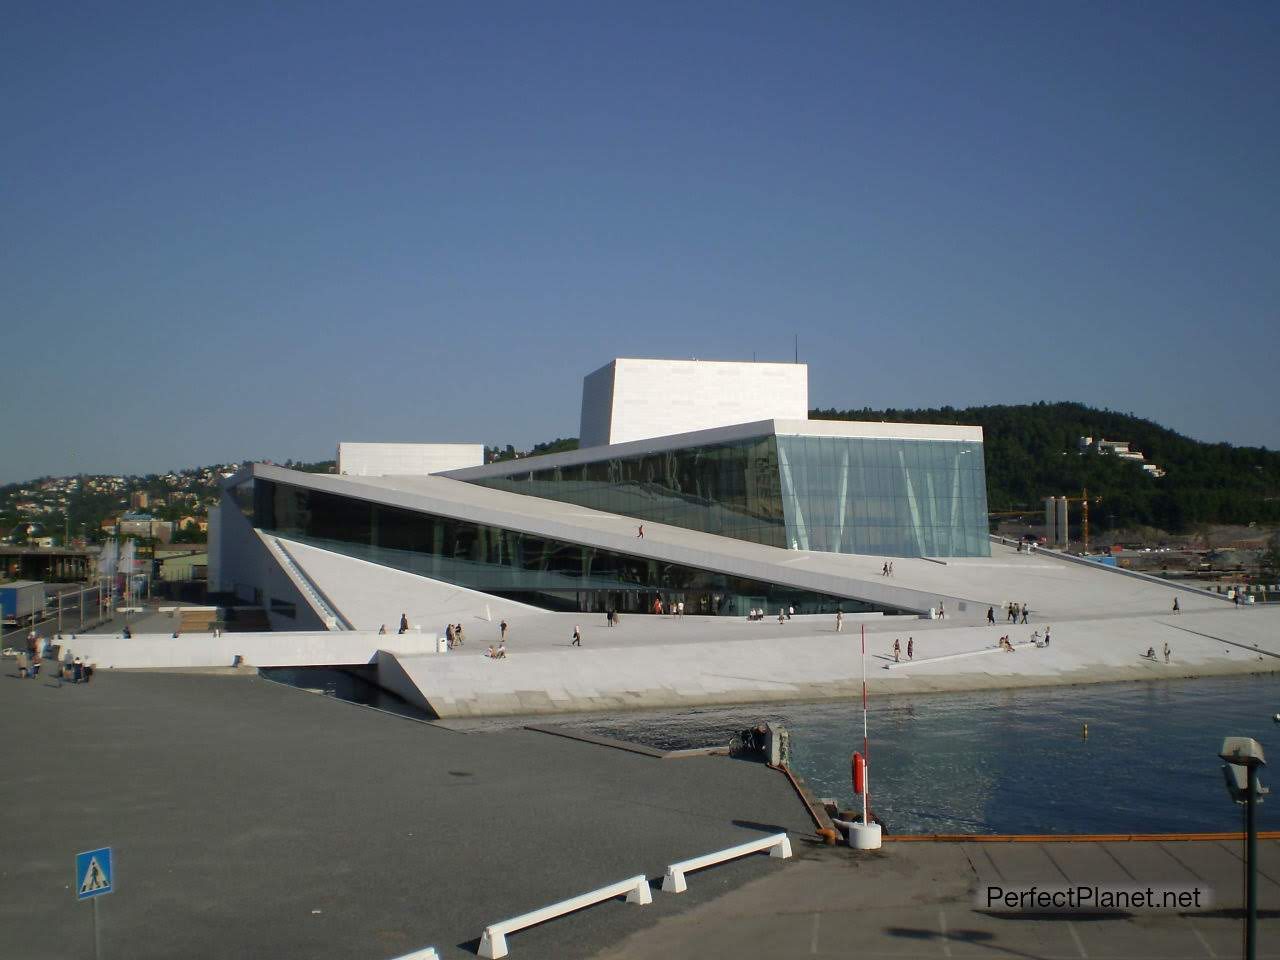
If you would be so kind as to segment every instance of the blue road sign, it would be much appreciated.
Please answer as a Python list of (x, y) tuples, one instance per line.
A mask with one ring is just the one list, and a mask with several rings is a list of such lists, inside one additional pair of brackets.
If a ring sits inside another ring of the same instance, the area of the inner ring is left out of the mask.
[(83, 900), (110, 893), (114, 891), (111, 847), (107, 847), (77, 854), (75, 864), (75, 880), (78, 900)]

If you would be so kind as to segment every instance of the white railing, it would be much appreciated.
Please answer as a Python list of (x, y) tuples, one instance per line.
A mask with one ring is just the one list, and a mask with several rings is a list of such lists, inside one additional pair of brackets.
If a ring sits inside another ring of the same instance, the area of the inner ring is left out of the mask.
[(352, 630), (351, 625), (329, 604), (278, 538), (268, 537), (268, 545), (281, 561), (290, 577), (309, 597), (330, 630)]
[(488, 926), (484, 929), (479, 948), (479, 956), (492, 960), (508, 956), (506, 936), (511, 933), (625, 894), (626, 902), (644, 905), (652, 902), (652, 895), (647, 878), (640, 875), (553, 904)]
[(667, 869), (662, 886), (663, 892), (678, 893), (685, 892), (687, 888), (685, 877), (686, 873), (768, 849), (770, 857), (784, 859), (789, 858), (793, 855), (787, 833), (781, 833), (709, 854), (672, 864)]
[(395, 960), (440, 960), (438, 953), (434, 947), (427, 947), (392, 959)]

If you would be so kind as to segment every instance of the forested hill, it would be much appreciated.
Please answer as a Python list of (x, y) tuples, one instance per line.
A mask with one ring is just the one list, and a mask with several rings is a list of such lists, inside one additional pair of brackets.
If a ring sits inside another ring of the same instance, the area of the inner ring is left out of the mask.
[[(812, 419), (924, 422), (978, 425), (984, 429), (989, 508), (992, 512), (1041, 507), (1045, 495), (1079, 496), (1087, 486), (1090, 498), (1103, 498), (1091, 511), (1091, 521), (1101, 529), (1146, 524), (1177, 532), (1194, 523), (1280, 523), (1280, 451), (1198, 442), (1145, 419), (1073, 403), (1041, 403), (1030, 405), (927, 409), (812, 410)], [(1131, 448), (1167, 472), (1163, 478), (1151, 477), (1135, 463), (1107, 455), (1079, 454), (1078, 439), (1083, 436), (1129, 442)]]

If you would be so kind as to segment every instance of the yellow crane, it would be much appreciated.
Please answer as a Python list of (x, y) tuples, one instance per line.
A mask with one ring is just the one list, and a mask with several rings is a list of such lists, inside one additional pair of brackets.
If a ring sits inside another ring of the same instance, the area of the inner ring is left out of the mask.
[(1099, 496), (1092, 497), (1088, 496), (1087, 488), (1083, 488), (1081, 496), (1077, 497), (1064, 497), (1060, 498), (1070, 503), (1081, 503), (1083, 549), (1087, 554), (1089, 547), (1089, 503), (1099, 504), (1103, 499)]

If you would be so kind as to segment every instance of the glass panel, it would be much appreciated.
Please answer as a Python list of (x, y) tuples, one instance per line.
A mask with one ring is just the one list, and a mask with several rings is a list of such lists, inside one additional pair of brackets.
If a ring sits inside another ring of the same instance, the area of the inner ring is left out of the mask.
[(642, 558), (511, 530), (428, 514), (257, 478), (253, 482), (258, 524), (264, 530), (335, 552), (553, 610), (651, 612), (657, 599), (668, 607), (672, 600), (684, 600), (687, 613), (744, 616), (752, 608), (775, 614), (793, 605), (799, 614), (868, 611), (898, 612), (854, 598), (829, 595), (647, 558)]
[(813, 550), (905, 556), (989, 556), (983, 446), (979, 443), (841, 437), (767, 436), (746, 440), (533, 471), (475, 482), (502, 490), (569, 502), (604, 511), (774, 546)]

